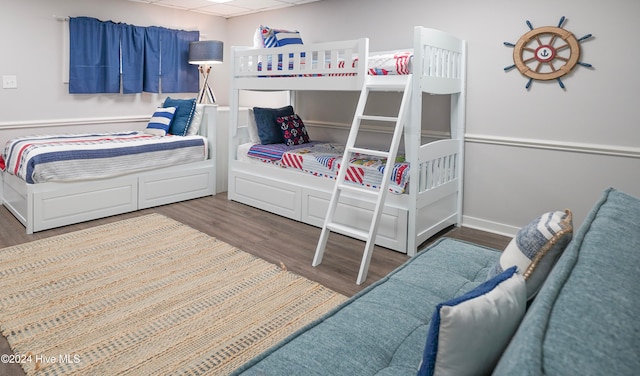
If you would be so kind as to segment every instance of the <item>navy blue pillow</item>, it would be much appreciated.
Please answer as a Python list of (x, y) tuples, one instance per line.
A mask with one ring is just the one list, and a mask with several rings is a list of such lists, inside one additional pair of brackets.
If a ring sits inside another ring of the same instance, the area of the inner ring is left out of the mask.
[(268, 108), (254, 107), (253, 110), (255, 120), (258, 131), (258, 135), (262, 145), (268, 144), (285, 143), (280, 126), (277, 122), (277, 118), (281, 117), (294, 115), (293, 107), (289, 105), (281, 108)]
[(174, 99), (167, 97), (163, 103), (163, 107), (176, 107), (176, 109), (173, 120), (167, 133), (180, 136), (185, 136), (191, 122), (195, 109), (196, 103), (196, 99)]

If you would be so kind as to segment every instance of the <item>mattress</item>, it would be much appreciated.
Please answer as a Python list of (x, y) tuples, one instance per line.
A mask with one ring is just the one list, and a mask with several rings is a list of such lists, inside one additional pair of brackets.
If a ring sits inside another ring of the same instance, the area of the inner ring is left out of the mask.
[[(343, 158), (344, 146), (332, 143), (314, 141), (306, 144), (290, 146), (283, 144), (260, 145), (262, 144), (241, 145), (238, 150), (238, 160), (249, 158), (253, 160), (271, 164), (284, 168), (293, 169), (320, 177), (336, 179)], [(356, 154), (351, 158), (345, 181), (373, 188), (380, 188), (385, 167), (386, 160), (371, 156)], [(404, 193), (407, 188), (410, 166), (400, 154), (396, 159), (390, 179), (389, 192), (396, 194)], [(245, 150), (246, 157), (241, 156)]]
[(8, 141), (0, 158), (0, 168), (7, 173), (15, 175), (29, 183), (40, 183), (54, 181), (74, 181), (107, 178), (135, 172), (206, 160), (208, 154), (206, 138), (199, 136), (155, 136), (139, 131), (125, 132), (31, 136), (16, 138)]

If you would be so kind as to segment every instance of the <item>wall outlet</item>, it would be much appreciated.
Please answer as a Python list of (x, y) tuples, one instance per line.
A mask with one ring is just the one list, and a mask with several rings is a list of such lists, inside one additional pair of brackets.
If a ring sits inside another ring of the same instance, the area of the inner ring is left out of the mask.
[(3, 75), (2, 78), (2, 88), (5, 89), (14, 89), (18, 87), (17, 84), (17, 76), (13, 75)]

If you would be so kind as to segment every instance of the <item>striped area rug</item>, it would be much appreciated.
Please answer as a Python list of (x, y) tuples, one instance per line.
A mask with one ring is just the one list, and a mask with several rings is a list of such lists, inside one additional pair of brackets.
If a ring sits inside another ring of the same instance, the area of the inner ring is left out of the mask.
[(20, 362), (28, 375), (110, 375), (227, 374), (247, 361), (345, 300), (344, 296), (177, 222), (156, 213), (7, 248), (0, 250), (0, 326), (16, 356), (12, 360)]

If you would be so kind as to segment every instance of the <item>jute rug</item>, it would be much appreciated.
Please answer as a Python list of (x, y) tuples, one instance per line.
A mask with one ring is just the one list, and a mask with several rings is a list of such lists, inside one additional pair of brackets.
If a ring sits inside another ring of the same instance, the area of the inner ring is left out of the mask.
[(345, 300), (344, 296), (251, 255), (164, 216), (152, 214), (7, 248), (0, 250), (0, 322), (2, 331), (17, 356), (11, 360), (20, 362), (28, 375), (113, 375), (226, 374)]

